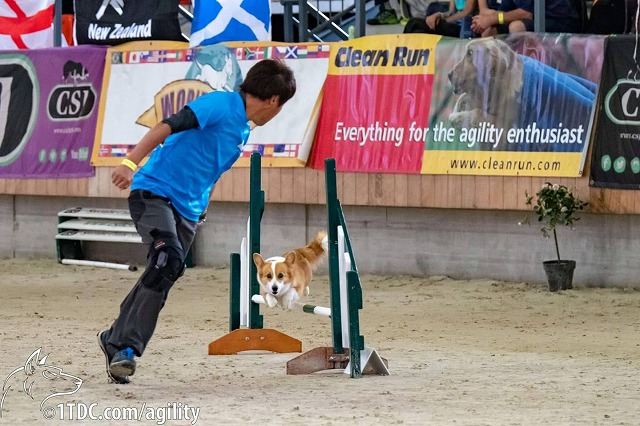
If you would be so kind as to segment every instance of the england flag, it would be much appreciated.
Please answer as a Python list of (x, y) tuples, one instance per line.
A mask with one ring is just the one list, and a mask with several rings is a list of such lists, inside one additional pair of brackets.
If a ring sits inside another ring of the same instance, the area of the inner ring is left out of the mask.
[(53, 46), (53, 28), (54, 0), (0, 0), (0, 49), (26, 49), (50, 47)]
[(271, 19), (270, 0), (196, 0), (194, 6), (194, 13), (190, 41), (190, 47), (214, 44), (227, 41), (271, 41)]

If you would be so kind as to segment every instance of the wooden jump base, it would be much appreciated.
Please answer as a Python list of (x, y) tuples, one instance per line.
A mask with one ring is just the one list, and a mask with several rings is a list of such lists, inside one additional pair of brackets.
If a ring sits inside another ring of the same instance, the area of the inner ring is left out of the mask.
[[(316, 372), (328, 370), (339, 369), (347, 371), (350, 370), (350, 359), (352, 354), (349, 349), (344, 349), (343, 354), (335, 354), (332, 347), (319, 347), (310, 350), (294, 358), (286, 363), (286, 375), (292, 375), (311, 374)], [(389, 375), (388, 366), (388, 361), (384, 358), (379, 357), (375, 350), (366, 347), (362, 352), (365, 352), (364, 360), (361, 364), (365, 366), (361, 372), (363, 374)]]
[(302, 352), (302, 342), (276, 330), (270, 329), (237, 329), (220, 338), (213, 341), (208, 345), (208, 351), (209, 355), (230, 355), (245, 351), (268, 351), (282, 353)]

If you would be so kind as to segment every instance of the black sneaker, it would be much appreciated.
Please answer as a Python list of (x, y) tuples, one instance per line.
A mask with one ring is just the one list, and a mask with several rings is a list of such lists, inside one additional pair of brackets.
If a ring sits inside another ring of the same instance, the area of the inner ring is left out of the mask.
[(103, 330), (97, 334), (98, 342), (101, 349), (105, 356), (106, 362), (106, 372), (109, 379), (113, 382), (119, 384), (126, 384), (131, 383), (127, 375), (115, 375), (110, 371), (110, 367), (111, 361), (107, 351), (107, 347), (106, 334), (107, 330)]
[(393, 25), (401, 23), (395, 12), (396, 11), (385, 9), (379, 13), (373, 18), (367, 20), (367, 24), (372, 25)]
[(117, 352), (112, 358), (109, 367), (109, 371), (113, 376), (126, 377), (134, 375), (136, 366), (136, 362), (134, 358), (135, 355), (133, 349), (128, 347)]

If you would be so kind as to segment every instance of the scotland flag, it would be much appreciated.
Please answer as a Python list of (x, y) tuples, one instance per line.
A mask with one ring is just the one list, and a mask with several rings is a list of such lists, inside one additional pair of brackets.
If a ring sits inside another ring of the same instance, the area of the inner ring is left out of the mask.
[(190, 40), (190, 47), (213, 44), (226, 41), (270, 41), (271, 24), (270, 17), (270, 0), (196, 0)]

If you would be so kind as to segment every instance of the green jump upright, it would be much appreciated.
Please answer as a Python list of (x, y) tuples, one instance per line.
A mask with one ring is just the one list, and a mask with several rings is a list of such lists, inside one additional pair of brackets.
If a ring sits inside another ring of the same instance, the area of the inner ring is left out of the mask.
[(240, 299), (247, 296), (241, 293), (242, 255), (238, 253), (230, 253), (230, 306), (229, 333), (209, 343), (208, 348), (209, 355), (228, 355), (251, 350), (261, 350), (284, 353), (301, 352), (303, 347), (301, 341), (276, 330), (263, 328), (263, 317), (260, 313), (259, 305), (250, 301), (252, 296), (260, 294), (260, 287), (257, 277), (257, 269), (253, 261), (253, 253), (260, 253), (261, 220), (264, 212), (265, 199), (264, 192), (261, 188), (261, 155), (255, 151), (251, 156), (250, 169), (249, 220), (249, 234), (247, 240), (247, 261), (249, 295), (248, 312), (249, 318), (245, 328), (241, 327)]

